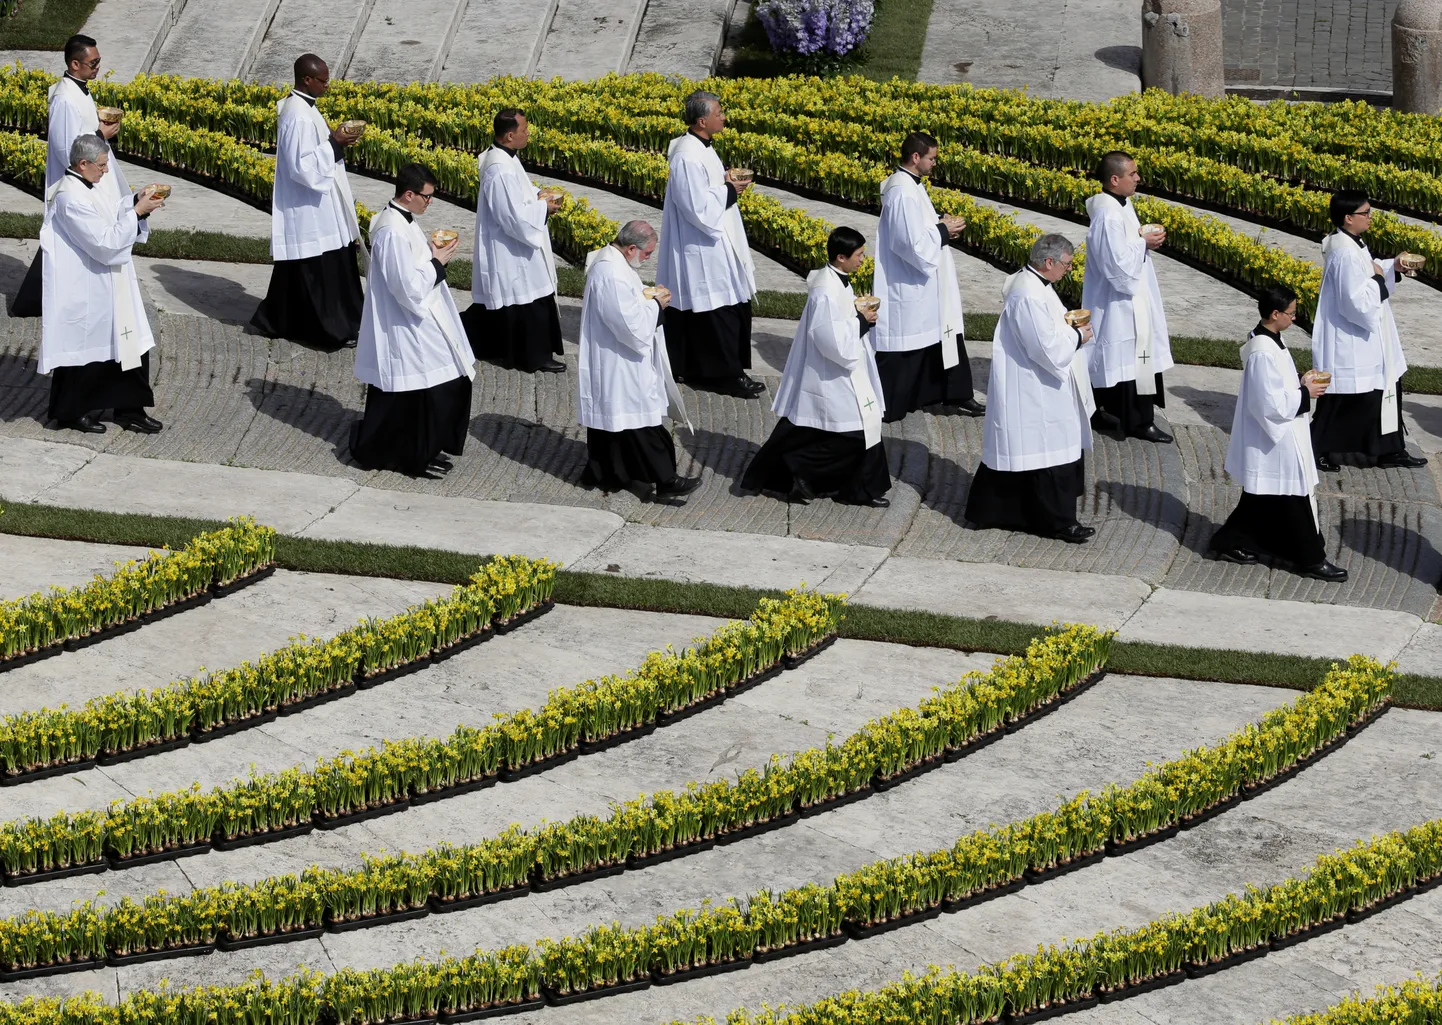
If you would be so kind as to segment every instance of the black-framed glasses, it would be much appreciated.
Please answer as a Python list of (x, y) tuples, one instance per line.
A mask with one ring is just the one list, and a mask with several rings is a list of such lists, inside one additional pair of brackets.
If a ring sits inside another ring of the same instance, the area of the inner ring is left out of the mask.
[(419, 193), (417, 197), (429, 204), (435, 197), (435, 192), (429, 193)]
[(83, 66), (93, 71), (98, 70), (101, 64), (101, 59), (99, 58), (93, 59), (95, 60), (82, 62)]

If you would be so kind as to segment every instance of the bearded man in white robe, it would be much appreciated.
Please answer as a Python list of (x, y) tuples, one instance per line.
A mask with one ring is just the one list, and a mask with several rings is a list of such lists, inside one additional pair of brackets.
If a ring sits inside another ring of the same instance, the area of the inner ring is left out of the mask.
[(882, 207), (878, 230), (874, 290), (882, 300), (873, 340), (885, 401), (887, 422), (896, 421), (923, 407), (943, 405), (962, 415), (983, 416), (986, 409), (975, 399), (970, 364), (965, 350), (962, 301), (950, 244), (966, 225), (958, 216), (939, 217), (923, 182), (937, 163), (938, 143), (932, 136), (920, 132), (908, 135), (902, 145), (900, 166), (881, 186)]
[(1096, 342), (1091, 353), (1090, 377), (1098, 410), (1093, 425), (1123, 438), (1130, 437), (1154, 443), (1170, 443), (1173, 439), (1155, 425), (1155, 409), (1166, 404), (1162, 373), (1173, 366), (1168, 330), (1152, 254), (1165, 242), (1166, 234), (1160, 225), (1149, 225), (1145, 235), (1132, 202), (1141, 180), (1134, 160), (1124, 152), (1112, 151), (1102, 157), (1097, 174), (1104, 189), (1085, 204), (1091, 221), (1087, 236), (1082, 306), (1091, 311)]
[(437, 479), (454, 467), (448, 455), (461, 456), (469, 424), (474, 362), (454, 300), (446, 281), (446, 267), (458, 248), (458, 237), (438, 242), (423, 231), (415, 219), (427, 210), (437, 187), (433, 173), (415, 162), (399, 169), (394, 198), (373, 219), (370, 231), (372, 250), (354, 375), (367, 386), (364, 417), (351, 428), (350, 454), (362, 468), (392, 470), (420, 478)]
[(1092, 327), (1069, 325), (1065, 306), (1053, 286), (1070, 271), (1074, 256), (1073, 245), (1061, 235), (1044, 235), (1033, 244), (1027, 266), (1009, 278), (1004, 287), (1004, 304), (994, 335), (982, 458), (972, 482), (965, 515), (976, 527), (1018, 530), (1075, 544), (1083, 543), (1096, 533), (1094, 528), (1079, 524), (1076, 505), (1084, 492), (1084, 452), (1093, 448), (1089, 418), (1094, 407), (1086, 368)]
[(701, 477), (678, 476), (674, 440), (664, 424), (666, 416), (686, 424), (684, 405), (670, 367), (661, 319), (671, 297), (664, 288), (645, 288), (637, 271), (657, 248), (657, 233), (646, 221), (623, 224), (614, 242), (588, 257), (582, 309), (578, 371), (580, 425), (587, 428), (587, 461), (581, 483), (607, 491), (630, 490), (642, 497), (667, 504), (681, 504), (701, 483)]
[(751, 186), (726, 169), (713, 147), (713, 138), (725, 128), (725, 116), (718, 96), (699, 90), (686, 97), (684, 115), (689, 130), (668, 145), (669, 173), (664, 198), (660, 248), (656, 268), (656, 282), (672, 291), (672, 303), (665, 314), (666, 336), (670, 358), (677, 377), (697, 387), (742, 398), (756, 398), (766, 387), (745, 372), (751, 367), (751, 300), (756, 293), (755, 272), (737, 199)]
[(282, 337), (329, 351), (355, 346), (364, 302), (359, 269), (360, 230), (344, 162), (345, 149), (360, 139), (360, 132), (330, 128), (315, 102), (327, 93), (330, 79), (327, 63), (315, 54), (304, 54), (295, 61), (293, 91), (277, 104), (277, 147), (272, 208), (272, 255), (274, 264), (267, 294), (253, 316), (251, 325), (265, 337)]
[(875, 355), (866, 337), (878, 318), (875, 310), (859, 310), (849, 277), (865, 259), (865, 240), (859, 231), (845, 226), (832, 230), (827, 242), (828, 264), (809, 275), (807, 301), (791, 347), (772, 409), (780, 419), (766, 442), (749, 464), (740, 482), (743, 492), (776, 491), (801, 505), (823, 494), (841, 503), (886, 509), (891, 482), (881, 430), (885, 410)]
[(107, 431), (100, 418), (105, 409), (114, 409), (114, 422), (128, 430), (150, 434), (160, 431), (163, 425), (144, 411), (155, 403), (149, 380), (149, 350), (155, 345), (132, 264), (131, 252), (146, 218), (164, 202), (154, 195), (154, 186), (120, 197), (100, 185), (109, 172), (112, 156), (108, 142), (97, 134), (83, 134), (72, 141), (70, 168), (46, 193), (46, 209), (39, 240), (45, 257), (40, 374), (53, 374), (48, 415), (62, 427), (96, 435)]
[(1396, 468), (1416, 468), (1426, 465), (1427, 459), (1407, 453), (1401, 410), (1401, 375), (1408, 369), (1389, 302), (1402, 277), (1416, 272), (1404, 272), (1395, 260), (1374, 260), (1362, 237), (1371, 226), (1371, 204), (1363, 193), (1343, 190), (1330, 197), (1330, 216), (1336, 230), (1323, 240), (1323, 274), (1312, 335), (1313, 367), (1332, 374), (1330, 390), (1318, 400), (1312, 422), (1312, 440), (1319, 470), (1337, 472), (1344, 457), (1366, 465)]
[[(49, 89), (49, 108), (45, 186), (47, 191), (64, 177), (71, 166), (71, 146), (79, 135), (98, 135), (108, 142), (118, 134), (120, 124), (102, 124), (99, 120), (97, 107), (89, 91), (90, 83), (98, 76), (101, 60), (95, 38), (78, 34), (70, 37), (64, 46), (65, 74)], [(38, 251), (12, 308), (12, 315), (22, 317), (41, 316), (42, 256)], [(108, 171), (98, 184), (102, 191), (117, 200), (130, 194), (130, 189), (117, 159), (112, 159)], [(143, 222), (139, 241), (144, 242), (149, 227)]]
[(530, 372), (563, 373), (567, 365), (556, 358), (564, 349), (556, 299), (557, 279), (547, 219), (562, 205), (560, 196), (539, 192), (519, 159), (529, 140), (529, 121), (519, 109), (506, 108), (494, 115), (494, 145), (478, 158), (479, 174), (472, 276), (472, 304), (462, 317), (475, 356), (506, 368)]
[(1211, 539), (1208, 550), (1214, 558), (1242, 565), (1255, 565), (1261, 556), (1284, 564), (1304, 576), (1331, 582), (1347, 581), (1348, 572), (1327, 561), (1314, 493), (1319, 478), (1313, 455), (1309, 425), (1311, 405), (1322, 398), (1328, 386), (1314, 369), (1299, 377), (1293, 358), (1280, 335), (1296, 321), (1296, 293), (1282, 285), (1265, 287), (1258, 302), (1261, 319), (1242, 347), (1243, 370), (1224, 469), (1243, 490), (1238, 506)]

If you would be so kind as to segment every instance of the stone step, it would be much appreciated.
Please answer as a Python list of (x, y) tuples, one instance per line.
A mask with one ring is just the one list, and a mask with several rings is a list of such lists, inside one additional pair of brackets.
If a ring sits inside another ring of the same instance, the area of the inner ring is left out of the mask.
[(466, 6), (466, 0), (376, 0), (343, 76), (349, 79), (400, 82), (425, 82), (434, 80), (445, 62), (446, 54)]
[[(188, 0), (101, 0), (84, 24), (81, 32), (96, 38), (103, 63), (101, 73), (116, 82), (128, 82), (138, 73), (151, 71), (171, 29), (184, 12)], [(57, 53), (49, 67), (58, 73), (61, 60)]]
[(243, 77), (260, 47), (280, 0), (188, 0), (151, 65), (154, 70), (183, 76), (228, 79)]
[(439, 77), (441, 81), (454, 82), (483, 81), (496, 76), (528, 76), (533, 72), (556, 8), (556, 0), (542, 0), (529, 4), (514, 3), (509, 0), (470, 0), (464, 10)]
[(632, 72), (653, 72), (699, 80), (712, 74), (721, 51), (735, 6), (735, 0), (649, 0), (626, 70)]
[(296, 57), (308, 52), (321, 56), (328, 63), (333, 77), (340, 77), (354, 52), (375, 0), (331, 0), (326, 5), (307, 4), (299, 0), (282, 0), (251, 63), (247, 77), (257, 82), (289, 84), (293, 81), (293, 65)]
[(535, 77), (546, 79), (557, 76), (573, 80), (583, 80), (626, 69), (646, 5), (646, 0), (558, 0), (534, 70)]

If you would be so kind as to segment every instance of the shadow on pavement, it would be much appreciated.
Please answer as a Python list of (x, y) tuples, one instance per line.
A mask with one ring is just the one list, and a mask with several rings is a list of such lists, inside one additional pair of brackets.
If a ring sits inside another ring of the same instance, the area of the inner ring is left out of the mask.
[(577, 484), (586, 460), (586, 445), (583, 437), (574, 437), (551, 426), (504, 414), (483, 413), (472, 418), (469, 430), (470, 435), (497, 454), (569, 484)]

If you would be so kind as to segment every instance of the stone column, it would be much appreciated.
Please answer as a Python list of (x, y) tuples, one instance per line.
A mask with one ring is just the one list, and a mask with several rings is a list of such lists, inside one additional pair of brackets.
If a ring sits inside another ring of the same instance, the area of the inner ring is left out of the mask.
[(1225, 95), (1222, 44), (1221, 0), (1142, 0), (1142, 88), (1159, 87), (1172, 94), (1191, 93), (1213, 98)]
[(1442, 0), (1401, 0), (1391, 21), (1393, 87), (1393, 108), (1400, 111), (1437, 114), (1442, 100)]

